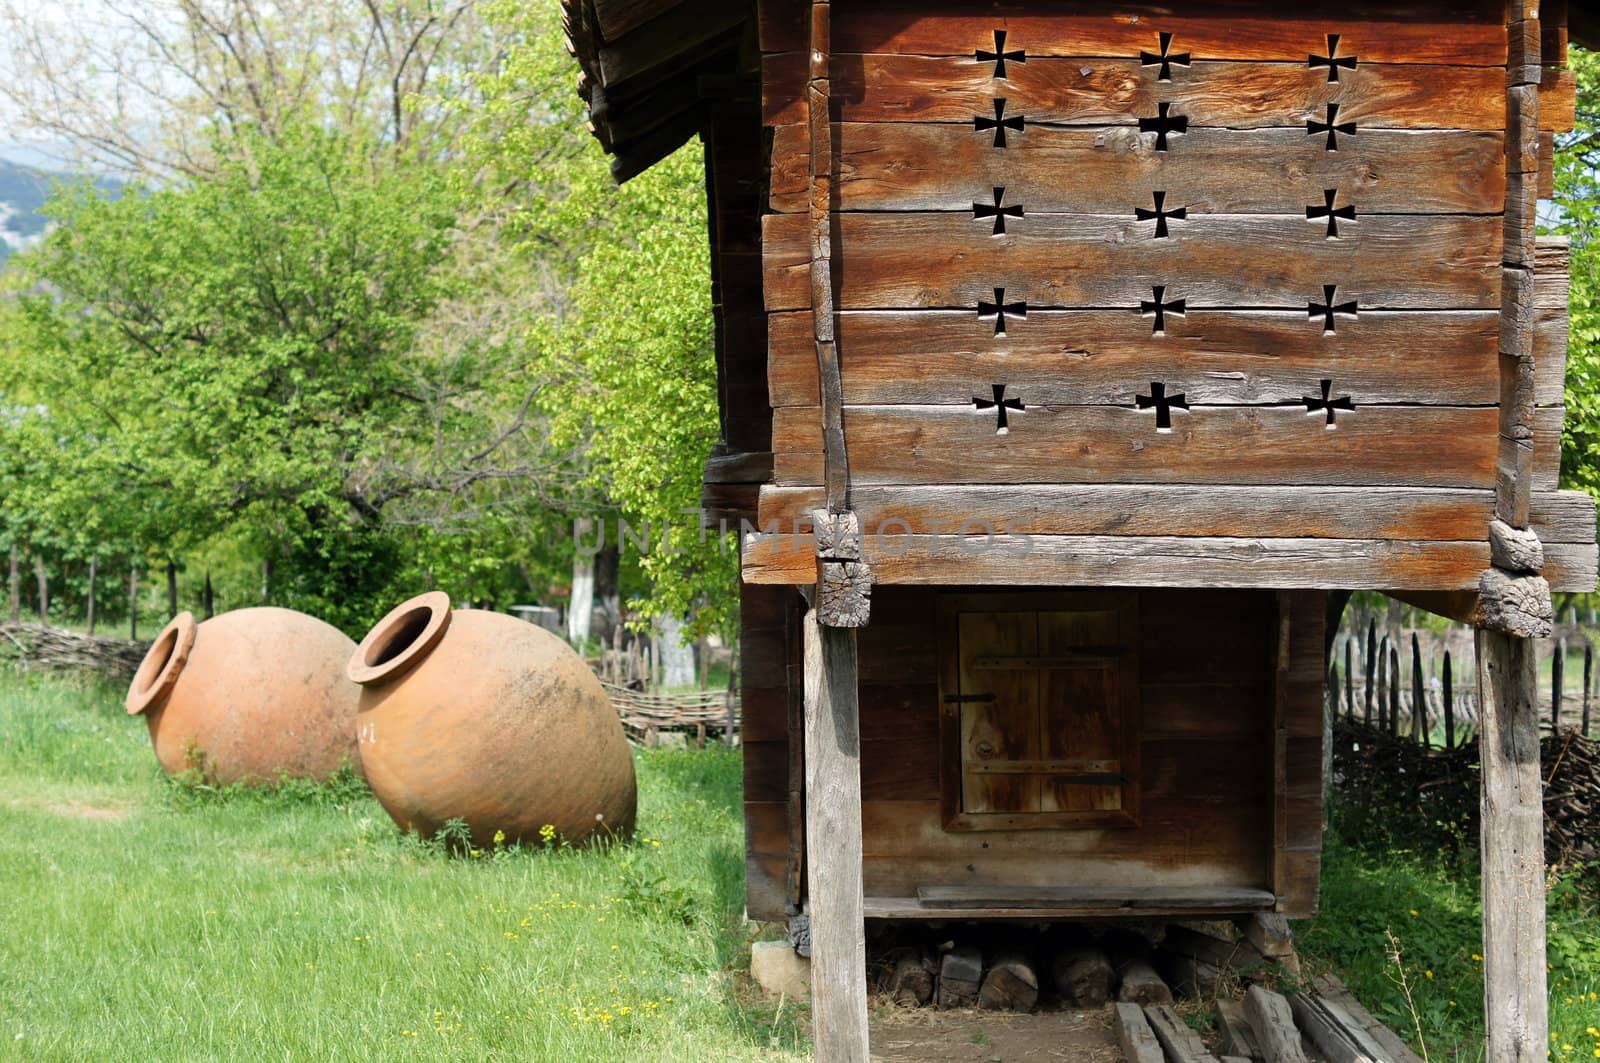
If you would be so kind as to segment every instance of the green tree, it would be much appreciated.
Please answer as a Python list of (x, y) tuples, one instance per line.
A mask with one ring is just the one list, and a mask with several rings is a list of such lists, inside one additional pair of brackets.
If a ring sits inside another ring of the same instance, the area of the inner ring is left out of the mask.
[(1569, 236), (1571, 243), (1571, 324), (1567, 367), (1563, 433), (1562, 482), (1600, 496), (1600, 243), (1595, 239), (1600, 233), (1600, 54), (1574, 47), (1569, 50), (1569, 64), (1577, 76), (1577, 120), (1575, 130), (1558, 138), (1555, 160), (1556, 208), (1553, 229)]

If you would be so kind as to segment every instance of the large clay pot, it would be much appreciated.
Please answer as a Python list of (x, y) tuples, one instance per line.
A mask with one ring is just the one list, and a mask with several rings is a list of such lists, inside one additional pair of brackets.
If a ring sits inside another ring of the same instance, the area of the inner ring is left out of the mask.
[(401, 604), (371, 630), (349, 661), (349, 677), (362, 686), (357, 731), (364, 773), (381, 803), (400, 827), (430, 836), (452, 818), (466, 821), (475, 845), (487, 846), (499, 831), (508, 841), (537, 842), (546, 824), (570, 843), (631, 834), (637, 806), (633, 763), (618, 717), (593, 672), (564, 641), (540, 627), (500, 613), (476, 610), (451, 611), (448, 596), (434, 591)]
[(156, 638), (134, 677), (126, 699), (127, 712), (145, 716), (160, 765), (171, 775), (196, 767), (217, 783), (268, 782), (284, 777), (325, 779), (346, 763), (359, 767), (355, 738), (355, 717), (360, 690), (344, 673), (354, 642), (337, 629), (313, 617), (287, 609), (264, 607), (232, 611), (197, 624), (191, 612), (182, 612)]

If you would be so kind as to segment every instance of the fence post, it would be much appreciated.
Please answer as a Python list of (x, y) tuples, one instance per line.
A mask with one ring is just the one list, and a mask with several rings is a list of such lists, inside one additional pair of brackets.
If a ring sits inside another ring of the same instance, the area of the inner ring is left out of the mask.
[(1588, 738), (1590, 731), (1590, 704), (1592, 685), (1593, 661), (1593, 645), (1586, 640), (1584, 654), (1583, 688), (1581, 726), (1583, 735)]
[(1369, 618), (1364, 658), (1365, 678), (1365, 698), (1364, 721), (1367, 726), (1371, 726), (1373, 722), (1373, 702), (1376, 654), (1375, 620)]
[(1445, 732), (1445, 748), (1452, 750), (1455, 746), (1453, 693), (1452, 682), (1452, 670), (1450, 653), (1447, 649), (1444, 654), (1442, 665), (1442, 704)]
[(1389, 686), (1390, 732), (1391, 736), (1398, 736), (1399, 732), (1400, 706), (1401, 701), (1400, 688), (1400, 672), (1398, 652), (1397, 647), (1391, 644), (1389, 651), (1389, 669), (1390, 677)]
[(1419, 639), (1414, 631), (1411, 637), (1412, 665), (1412, 714), (1413, 740), (1427, 748), (1429, 744), (1425, 677), (1423, 673)]
[(1551, 707), (1551, 729), (1553, 735), (1560, 732), (1564, 675), (1565, 641), (1558, 638), (1554, 643), (1551, 667), (1552, 694)]
[(1353, 638), (1347, 637), (1345, 641), (1345, 707), (1347, 717), (1354, 719), (1355, 709), (1353, 694), (1353, 650), (1352, 646)]

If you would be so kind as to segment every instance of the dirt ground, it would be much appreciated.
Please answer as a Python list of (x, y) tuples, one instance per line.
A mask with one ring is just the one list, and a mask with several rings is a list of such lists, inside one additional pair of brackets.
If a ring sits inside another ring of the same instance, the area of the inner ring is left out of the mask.
[(979, 1063), (1002, 1063), (1070, 1060), (1076, 1063), (1119, 1063), (1123, 1060), (1112, 1025), (1112, 1010), (1108, 1007), (1101, 1010), (1048, 1010), (1030, 1014), (980, 1011), (974, 1008), (950, 1011), (886, 1008), (873, 1014), (870, 1029), (871, 1057), (877, 1061), (975, 1061)]

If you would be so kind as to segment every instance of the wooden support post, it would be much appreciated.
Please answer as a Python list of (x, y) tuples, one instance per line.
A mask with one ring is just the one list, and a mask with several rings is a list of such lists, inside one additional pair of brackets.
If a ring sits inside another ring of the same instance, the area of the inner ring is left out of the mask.
[(1530, 1063), (1546, 1059), (1548, 1029), (1543, 835), (1537, 690), (1537, 642), (1481, 627), (1476, 633), (1481, 766), (1481, 850), (1486, 1034), (1486, 1058), (1502, 1063)]
[(867, 1063), (868, 1037), (863, 904), (860, 752), (856, 638), (854, 630), (821, 626), (814, 610), (807, 610), (804, 631), (806, 826), (812, 965), (812, 1008), (816, 1059), (823, 1063)]
[(1391, 645), (1389, 651), (1389, 692), (1390, 704), (1389, 708), (1390, 730), (1391, 735), (1399, 735), (1400, 705), (1401, 701), (1400, 686), (1400, 670), (1397, 646)]
[(1352, 645), (1353, 639), (1347, 637), (1345, 641), (1345, 709), (1347, 717), (1353, 719), (1355, 714), (1353, 690), (1353, 654)]

